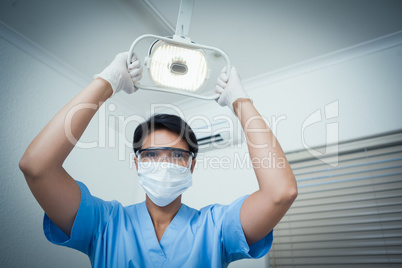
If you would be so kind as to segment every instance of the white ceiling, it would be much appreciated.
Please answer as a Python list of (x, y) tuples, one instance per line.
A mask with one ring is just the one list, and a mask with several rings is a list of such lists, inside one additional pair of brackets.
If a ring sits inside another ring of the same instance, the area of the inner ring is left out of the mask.
[[(194, 0), (195, 3), (189, 35), (194, 42), (223, 49), (237, 68), (243, 79), (252, 80), (263, 74), (388, 34), (402, 30), (402, 0), (257, 0), (251, 1), (229, 0)], [(149, 33), (166, 36), (172, 34), (168, 29), (150, 10), (144, 0), (0, 0), (0, 20), (30, 40), (89, 80), (93, 74), (102, 70), (113, 58), (115, 54), (128, 49), (135, 38), (143, 34)], [(121, 94), (116, 100), (125, 106), (130, 112), (141, 112), (149, 109), (149, 105), (154, 102), (181, 103), (192, 100), (180, 96), (150, 92), (142, 92), (129, 96)], [(179, 8), (180, 0), (146, 0), (158, 10), (171, 26), (175, 27)]]

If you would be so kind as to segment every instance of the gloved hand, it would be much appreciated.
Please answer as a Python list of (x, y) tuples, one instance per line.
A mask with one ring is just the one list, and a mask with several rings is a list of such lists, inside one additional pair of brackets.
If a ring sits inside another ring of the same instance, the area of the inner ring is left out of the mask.
[(138, 90), (134, 85), (134, 82), (138, 82), (142, 78), (142, 74), (143, 68), (137, 56), (134, 54), (131, 61), (132, 62), (127, 69), (126, 65), (126, 61), (128, 56), (128, 52), (124, 52), (116, 55), (115, 59), (113, 60), (111, 64), (104, 69), (101, 73), (94, 75), (94, 79), (99, 77), (109, 82), (113, 90), (113, 96), (122, 90), (129, 94), (130, 94)]
[(226, 70), (226, 66), (221, 72), (220, 76), (218, 77), (215, 92), (221, 94), (217, 100), (218, 104), (222, 106), (228, 106), (234, 113), (233, 104), (236, 100), (241, 98), (250, 99), (243, 87), (239, 76), (236, 69), (233, 66), (230, 72), (229, 78), (227, 77)]

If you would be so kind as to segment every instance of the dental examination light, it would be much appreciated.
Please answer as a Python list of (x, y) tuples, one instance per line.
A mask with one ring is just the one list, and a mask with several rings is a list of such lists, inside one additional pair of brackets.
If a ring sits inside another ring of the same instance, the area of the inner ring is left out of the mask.
[(140, 89), (147, 90), (178, 94), (206, 100), (214, 100), (219, 98), (220, 94), (212, 93), (215, 86), (215, 80), (211, 81), (211, 73), (220, 75), (220, 69), (226, 65), (227, 74), (231, 68), (230, 61), (226, 53), (218, 48), (197, 44), (188, 37), (188, 32), (193, 8), (194, 4), (193, 0), (181, 0), (180, 8), (175, 33), (172, 37), (165, 37), (149, 34), (143, 35), (139, 37), (132, 43), (127, 60), (127, 66), (131, 63), (131, 59), (134, 53), (140, 58), (141, 54), (134, 50), (141, 40), (147, 39), (153, 41), (143, 60), (144, 66), (147, 71), (150, 85), (144, 85), (136, 82), (135, 86)]

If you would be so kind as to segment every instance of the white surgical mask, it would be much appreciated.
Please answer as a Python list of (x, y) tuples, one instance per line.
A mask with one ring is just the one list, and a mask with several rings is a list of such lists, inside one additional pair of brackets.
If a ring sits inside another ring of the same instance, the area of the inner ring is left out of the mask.
[(189, 167), (185, 167), (167, 162), (138, 162), (138, 172), (141, 184), (150, 199), (158, 206), (163, 207), (169, 204), (174, 200), (188, 188), (192, 185), (192, 175)]

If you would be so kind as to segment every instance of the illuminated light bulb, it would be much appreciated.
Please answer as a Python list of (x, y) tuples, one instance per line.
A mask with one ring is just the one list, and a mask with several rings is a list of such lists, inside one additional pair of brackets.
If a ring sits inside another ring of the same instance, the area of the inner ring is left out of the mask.
[(185, 48), (166, 44), (162, 44), (153, 51), (150, 60), (150, 74), (153, 80), (157, 85), (184, 90), (195, 91), (201, 87), (205, 81), (207, 76), (207, 65), (205, 57), (202, 51)]

